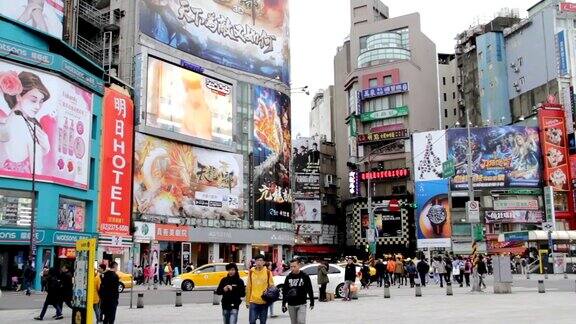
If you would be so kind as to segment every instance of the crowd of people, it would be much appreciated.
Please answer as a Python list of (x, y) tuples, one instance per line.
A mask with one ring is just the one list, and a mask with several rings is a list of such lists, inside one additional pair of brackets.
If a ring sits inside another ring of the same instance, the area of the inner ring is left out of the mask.
[[(173, 278), (179, 275), (177, 266), (175, 269), (170, 261), (166, 261), (159, 265), (157, 263), (153, 266), (149, 265), (143, 266), (139, 265), (135, 266), (133, 272), (135, 283), (139, 285), (154, 283), (154, 284), (172, 286), (172, 278)], [(193, 268), (191, 264), (187, 266), (187, 272), (191, 272)]]

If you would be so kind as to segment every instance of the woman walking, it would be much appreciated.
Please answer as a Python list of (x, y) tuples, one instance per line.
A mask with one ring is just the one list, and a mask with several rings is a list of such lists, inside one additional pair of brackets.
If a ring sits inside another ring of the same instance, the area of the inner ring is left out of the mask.
[(237, 324), (239, 306), (241, 303), (241, 298), (244, 297), (246, 292), (244, 283), (239, 275), (237, 265), (234, 263), (230, 263), (225, 266), (228, 273), (226, 277), (222, 278), (216, 291), (216, 294), (223, 296), (221, 301), (224, 324)]
[(58, 270), (55, 268), (50, 268), (48, 273), (47, 282), (47, 295), (40, 314), (39, 316), (33, 319), (42, 321), (45, 314), (49, 305), (52, 305), (56, 310), (56, 314), (53, 318), (58, 320), (63, 318), (62, 313), (61, 302), (60, 302), (62, 298), (60, 290), (60, 282), (59, 278), (60, 276)]

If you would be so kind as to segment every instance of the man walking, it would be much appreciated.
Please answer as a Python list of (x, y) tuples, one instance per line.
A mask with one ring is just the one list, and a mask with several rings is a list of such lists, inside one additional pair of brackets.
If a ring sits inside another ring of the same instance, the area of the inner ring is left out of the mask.
[(426, 287), (426, 277), (429, 273), (430, 267), (425, 258), (422, 258), (417, 264), (417, 271), (419, 275), (420, 279), (420, 283), (422, 287)]
[(119, 293), (118, 291), (119, 283), (119, 279), (116, 273), (117, 269), (117, 262), (111, 262), (108, 269), (103, 273), (101, 281), (99, 293), (100, 297), (101, 308), (101, 312), (103, 319), (103, 324), (114, 324), (117, 306), (118, 306)]
[(354, 283), (356, 279), (356, 267), (351, 257), (347, 257), (346, 259), (347, 263), (345, 269), (345, 282), (344, 291), (345, 297), (344, 295), (343, 301), (350, 301), (352, 297), (352, 286)]
[(319, 266), (318, 267), (318, 271), (317, 282), (320, 287), (319, 288), (319, 301), (321, 302), (325, 302), (327, 301), (326, 290), (327, 285), (329, 282), (328, 272), (328, 268), (329, 266), (327, 262), (320, 262)]
[(255, 260), (255, 266), (250, 271), (248, 277), (246, 291), (246, 307), (249, 308), (249, 324), (256, 324), (257, 319), (261, 324), (266, 324), (267, 316), (269, 305), (262, 298), (263, 293), (271, 286), (273, 286), (273, 277), (270, 271), (265, 266), (264, 255), (258, 255)]
[(300, 271), (300, 261), (297, 259), (293, 259), (290, 263), (290, 267), (291, 271), (286, 278), (283, 287), (283, 292), (282, 311), (284, 312), (289, 311), (289, 315), (291, 319), (291, 324), (306, 324), (306, 296), (310, 301), (310, 309), (314, 309), (314, 298), (312, 286), (309, 276), (305, 273)]
[(26, 295), (29, 296), (31, 295), (31, 287), (35, 277), (36, 273), (33, 266), (31, 261), (29, 261), (28, 263), (27, 261), (23, 274), (23, 278), (24, 288), (26, 291)]
[(378, 260), (375, 265), (377, 279), (377, 283), (378, 287), (382, 287), (385, 274), (386, 270), (386, 267), (383, 262), (382, 259), (378, 259)]
[(61, 293), (62, 299), (60, 303), (60, 308), (63, 309), (64, 302), (68, 307), (73, 308), (71, 301), (72, 301), (73, 291), (73, 275), (69, 270), (68, 266), (65, 265), (61, 267), (60, 283), (61, 281)]

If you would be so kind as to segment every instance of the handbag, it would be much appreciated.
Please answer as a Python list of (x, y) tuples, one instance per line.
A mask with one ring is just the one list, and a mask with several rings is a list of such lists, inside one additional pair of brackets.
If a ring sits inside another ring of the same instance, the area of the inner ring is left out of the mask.
[[(261, 296), (262, 300), (269, 304), (279, 300), (280, 298), (280, 292), (279, 290), (276, 286), (272, 285), (265, 289)], [(269, 283), (270, 279), (270, 270), (266, 269), (267, 273), (267, 283)], [(252, 275), (253, 271), (251, 269), (250, 271), (250, 279), (252, 282)]]

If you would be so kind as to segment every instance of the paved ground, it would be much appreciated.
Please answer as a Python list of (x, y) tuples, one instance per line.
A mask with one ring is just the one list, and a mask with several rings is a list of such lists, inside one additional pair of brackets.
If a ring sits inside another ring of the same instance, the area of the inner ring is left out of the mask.
[[(426, 287), (423, 291), (423, 297), (416, 298), (412, 289), (404, 287), (399, 289), (395, 287), (391, 288), (392, 299), (384, 299), (382, 288), (377, 288), (361, 291), (359, 299), (351, 302), (336, 301), (327, 303), (318, 303), (315, 309), (308, 312), (308, 323), (371, 323), (396, 321), (400, 323), (414, 323), (418, 321), (429, 323), (456, 323), (464, 321), (468, 323), (525, 323), (529, 322), (552, 323), (574, 323), (576, 316), (576, 298), (574, 277), (567, 280), (560, 278), (552, 278), (547, 281), (547, 291), (544, 295), (537, 293), (536, 280), (516, 282), (511, 295), (494, 295), (490, 286), (485, 293), (471, 293), (465, 288), (454, 287), (454, 296), (446, 296), (445, 290), (438, 287)], [(213, 306), (208, 303), (185, 303), (180, 309), (170, 305), (147, 305), (142, 309), (130, 309), (124, 306), (118, 309), (117, 323), (200, 323), (204, 324), (221, 323), (220, 306)], [(0, 323), (35, 323), (31, 319), (38, 314), (38, 310), (26, 309), (0, 311)], [(268, 321), (273, 324), (289, 323), (287, 316), (283, 314)], [(239, 323), (247, 323), (247, 310), (242, 306)], [(61, 323), (70, 321), (70, 312), (67, 308), (65, 314), (66, 318)], [(49, 310), (47, 318), (53, 315), (53, 310)], [(279, 313), (280, 307), (275, 304), (275, 311)], [(0, 305), (5, 302), (1, 299)]]

